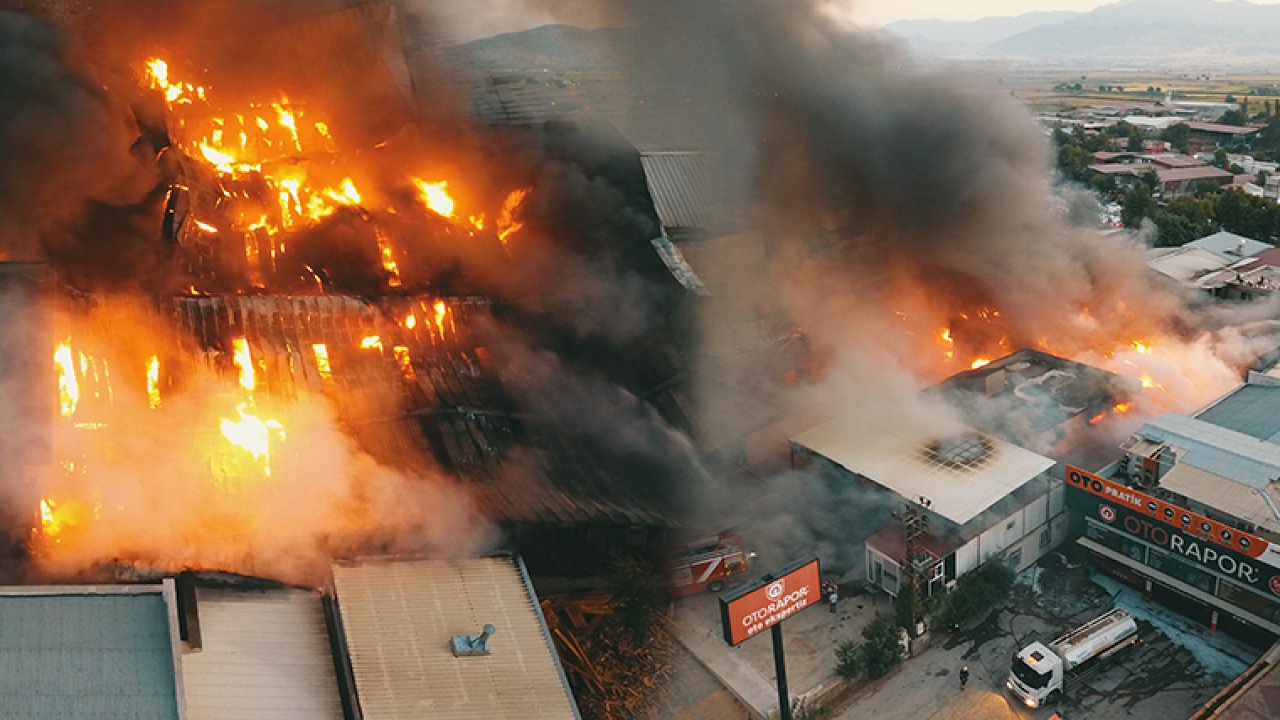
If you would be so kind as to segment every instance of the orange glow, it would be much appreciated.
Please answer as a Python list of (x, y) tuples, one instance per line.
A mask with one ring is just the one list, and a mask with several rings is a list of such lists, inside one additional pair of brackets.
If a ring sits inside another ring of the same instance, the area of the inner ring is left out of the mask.
[(361, 349), (376, 349), (380, 351), (383, 349), (382, 341), (380, 336), (373, 335), (364, 337), (361, 342)]
[(1106, 418), (1107, 414), (1106, 409), (1098, 413), (1094, 416), (1089, 419), (1088, 422), (1091, 425), (1095, 425), (1097, 424)]
[(1136, 339), (1132, 344), (1133, 349), (1139, 353), (1150, 355), (1151, 353), (1151, 349), (1150, 345)]
[(404, 321), (404, 325), (407, 329), (412, 330), (416, 327), (417, 322), (416, 317), (414, 314), (411, 313), (406, 316)]
[(57, 346), (53, 358), (58, 370), (58, 380), (61, 415), (68, 418), (74, 414), (79, 401), (80, 393), (72, 352), (69, 343), (64, 343)]
[(192, 220), (198, 228), (205, 232), (213, 234), (218, 233), (218, 229), (214, 226), (210, 224), (197, 219)]
[(249, 346), (246, 338), (232, 338), (233, 353), (235, 365), (239, 368), (239, 383), (244, 390), (251, 392), (255, 389), (255, 371)]
[(449, 182), (443, 181), (431, 183), (415, 178), (413, 181), (420, 191), (423, 201), (431, 211), (442, 217), (449, 218), (454, 216), (455, 202), (446, 190)]
[(985, 358), (978, 358), (973, 360), (970, 366), (970, 369), (977, 369), (984, 366), (989, 364), (992, 360)]
[(406, 346), (397, 345), (393, 347), (393, 354), (400, 368), (402, 374), (406, 380), (415, 381), (415, 374), (409, 350)]
[(1113, 408), (1113, 412), (1117, 414), (1127, 414), (1132, 408), (1132, 404), (1127, 402), (1122, 402), (1116, 404)]
[(237, 407), (238, 420), (221, 419), (221, 430), (224, 437), (234, 445), (249, 453), (255, 460), (263, 462), (264, 474), (270, 475), (270, 461), (269, 456), (272, 431), (282, 434), (283, 427), (278, 421), (271, 419), (263, 420), (248, 412), (249, 403), (240, 403)]
[(444, 326), (448, 315), (448, 308), (446, 304), (443, 300), (437, 300), (433, 306), (435, 316), (434, 320), (439, 338), (443, 339), (445, 332)]
[(41, 530), (46, 537), (53, 538), (56, 543), (62, 541), (57, 537), (62, 529), (62, 520), (55, 511), (57, 507), (57, 503), (50, 499), (42, 498), (39, 503), (41, 519)]
[(496, 222), (496, 229), (500, 240), (505, 246), (510, 236), (523, 229), (523, 223), (515, 220), (515, 213), (529, 191), (529, 187), (515, 190), (508, 194), (501, 207)]
[(1157, 389), (1164, 392), (1164, 387), (1158, 383), (1147, 373), (1144, 372), (1140, 374), (1139, 380), (1144, 389)]
[(312, 348), (318, 371), (323, 381), (326, 383), (332, 382), (332, 372), (327, 345), (323, 343), (314, 343)]
[(155, 409), (159, 407), (161, 403), (161, 399), (159, 387), (159, 360), (156, 355), (152, 355), (148, 360), (146, 373), (148, 400), (150, 409)]

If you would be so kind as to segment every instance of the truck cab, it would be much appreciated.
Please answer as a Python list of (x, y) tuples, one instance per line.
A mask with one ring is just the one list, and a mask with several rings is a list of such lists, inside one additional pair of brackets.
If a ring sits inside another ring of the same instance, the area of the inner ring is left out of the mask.
[(1064, 683), (1064, 668), (1062, 660), (1049, 647), (1039, 642), (1033, 642), (1018, 652), (1012, 663), (1010, 675), (1006, 685), (1027, 707), (1036, 708), (1057, 701)]
[(718, 592), (725, 588), (728, 584), (745, 576), (748, 571), (748, 561), (754, 555), (745, 551), (741, 537), (731, 533), (723, 533), (692, 541), (679, 547), (673, 552), (668, 564), (668, 583), (674, 597), (684, 597), (705, 591)]
[(1131, 614), (1124, 609), (1116, 608), (1083, 624), (1049, 643), (1032, 642), (1023, 648), (1014, 656), (1006, 687), (1032, 709), (1054, 703), (1062, 695), (1066, 673), (1074, 673), (1084, 666), (1105, 660), (1139, 641), (1136, 622)]

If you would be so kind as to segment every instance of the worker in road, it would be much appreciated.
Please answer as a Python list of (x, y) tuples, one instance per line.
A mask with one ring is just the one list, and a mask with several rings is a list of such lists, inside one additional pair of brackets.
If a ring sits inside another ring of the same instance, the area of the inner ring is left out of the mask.
[(959, 674), (960, 683), (963, 691), (964, 690), (968, 680), (969, 676), (969, 669), (966, 664), (962, 668)]

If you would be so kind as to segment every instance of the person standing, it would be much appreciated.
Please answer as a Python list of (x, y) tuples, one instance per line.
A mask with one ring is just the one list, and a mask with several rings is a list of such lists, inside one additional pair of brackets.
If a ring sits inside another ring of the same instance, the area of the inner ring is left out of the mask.
[(963, 691), (965, 689), (969, 675), (969, 670), (966, 664), (962, 668), (959, 674), (960, 683)]
[(838, 594), (838, 585), (833, 581), (828, 580), (824, 582), (823, 588), (828, 600), (829, 608), (829, 612), (833, 614), (837, 612)]

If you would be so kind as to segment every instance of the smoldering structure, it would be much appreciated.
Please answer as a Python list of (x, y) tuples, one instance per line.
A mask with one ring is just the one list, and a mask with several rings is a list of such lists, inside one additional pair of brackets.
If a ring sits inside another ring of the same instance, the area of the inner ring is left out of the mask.
[[(315, 582), (328, 557), (373, 552), (467, 553), (497, 543), (513, 545), (542, 567), (584, 567), (622, 549), (656, 552), (680, 519), (681, 484), (699, 472), (695, 451), (681, 430), (690, 423), (679, 380), (685, 367), (671, 340), (669, 282), (652, 255), (616, 250), (653, 232), (650, 212), (634, 203), (634, 172), (616, 137), (567, 126), (476, 128), (430, 84), (443, 70), (411, 63), (433, 60), (428, 48), (402, 51), (405, 16), (389, 2), (334, 3), (321, 7), (286, 2), (180, 9), (156, 5), (147, 24), (131, 5), (109, 3), (64, 14), (67, 36), (43, 20), (13, 17), (57, 40), (42, 60), (78, 77), (102, 77), (109, 91), (87, 79), (97, 113), (119, 112), (120, 128), (84, 121), (85, 143), (125, 147), (124, 168), (145, 180), (113, 197), (85, 192), (44, 231), (23, 232), (22, 253), (46, 260), (57, 280), (50, 348), (56, 375), (49, 462), (6, 479), (14, 540), (31, 546), (35, 569), (64, 577), (103, 565), (121, 571), (209, 566)], [(20, 118), (39, 118), (30, 94), (8, 107)], [(424, 94), (442, 106), (419, 109)]]

